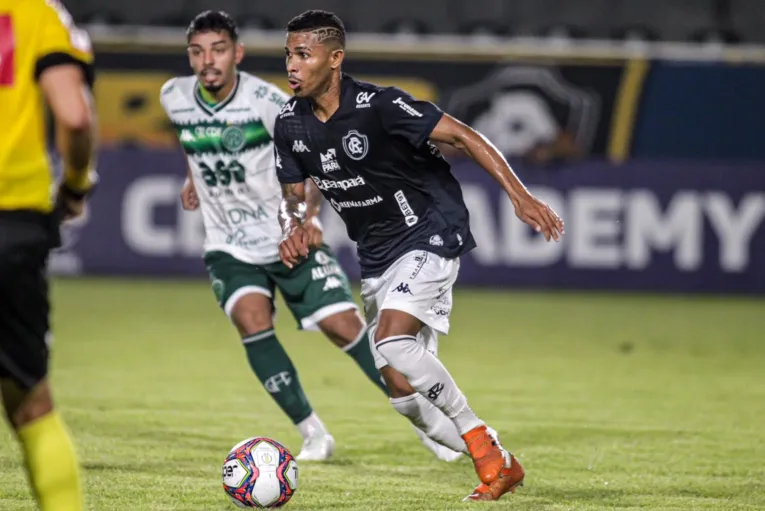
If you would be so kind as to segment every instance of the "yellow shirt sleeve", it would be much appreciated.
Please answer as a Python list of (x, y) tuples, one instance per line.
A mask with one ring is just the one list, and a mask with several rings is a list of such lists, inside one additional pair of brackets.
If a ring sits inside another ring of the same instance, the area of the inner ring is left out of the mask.
[(93, 52), (90, 38), (86, 31), (77, 27), (68, 11), (56, 0), (41, 1), (41, 11), (39, 29), (35, 77), (38, 78), (44, 70), (55, 65), (77, 63), (83, 66), (88, 83), (92, 85), (93, 79)]

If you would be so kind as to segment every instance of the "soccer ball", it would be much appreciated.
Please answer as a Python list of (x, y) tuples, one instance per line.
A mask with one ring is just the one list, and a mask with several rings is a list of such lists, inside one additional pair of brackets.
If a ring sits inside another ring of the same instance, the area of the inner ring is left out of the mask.
[(255, 437), (242, 441), (231, 449), (223, 465), (222, 476), (223, 487), (229, 497), (235, 505), (241, 508), (274, 508), (283, 506), (290, 500), (297, 488), (298, 478), (298, 469), (297, 464), (289, 450), (273, 439), (262, 437)]

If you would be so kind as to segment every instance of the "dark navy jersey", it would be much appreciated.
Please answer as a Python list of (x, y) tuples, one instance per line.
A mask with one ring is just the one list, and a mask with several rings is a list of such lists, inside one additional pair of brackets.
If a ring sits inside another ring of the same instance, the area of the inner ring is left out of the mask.
[(344, 74), (339, 108), (325, 124), (314, 115), (309, 99), (292, 97), (277, 116), (274, 133), (277, 173), (280, 183), (299, 183), (310, 177), (346, 224), (349, 236), (356, 244), (363, 278), (380, 276), (400, 257), (413, 250), (426, 250), (447, 258), (455, 258), (476, 246), (469, 228), (469, 217), (459, 184), (451, 173), (449, 164), (428, 138), (444, 113), (430, 102), (416, 100), (400, 89), (360, 82)]

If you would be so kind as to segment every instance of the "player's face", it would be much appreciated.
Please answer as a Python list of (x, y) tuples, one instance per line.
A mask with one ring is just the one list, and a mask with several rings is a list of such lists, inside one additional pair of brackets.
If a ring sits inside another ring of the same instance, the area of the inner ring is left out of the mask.
[(288, 34), (285, 48), (286, 66), (288, 74), (289, 86), (297, 97), (314, 97), (327, 90), (333, 71), (339, 68), (343, 57), (343, 50), (328, 44), (321, 43), (317, 39), (317, 35), (311, 32), (294, 32)]
[(234, 42), (226, 31), (209, 31), (194, 34), (191, 38), (188, 48), (190, 64), (200, 83), (209, 92), (215, 93), (234, 82), (236, 72), (236, 67), (242, 60), (244, 53), (243, 46)]

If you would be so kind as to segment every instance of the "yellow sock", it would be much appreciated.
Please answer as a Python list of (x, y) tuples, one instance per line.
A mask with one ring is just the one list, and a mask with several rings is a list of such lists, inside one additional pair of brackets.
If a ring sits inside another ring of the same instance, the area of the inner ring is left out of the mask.
[(41, 511), (80, 511), (84, 509), (79, 479), (79, 472), (75, 452), (67, 430), (57, 413), (52, 412), (18, 429), (18, 435), (22, 444), (31, 484), (36, 495)]

